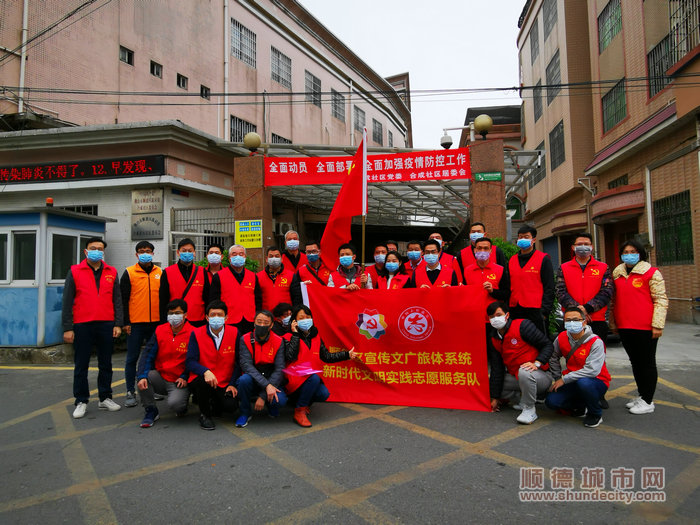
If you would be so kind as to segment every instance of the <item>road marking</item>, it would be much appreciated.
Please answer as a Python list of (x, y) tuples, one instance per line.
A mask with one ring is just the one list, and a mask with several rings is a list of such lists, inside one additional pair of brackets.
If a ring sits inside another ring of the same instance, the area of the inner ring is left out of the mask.
[(700, 458), (698, 458), (677, 475), (671, 482), (666, 484), (665, 489), (667, 500), (662, 503), (641, 503), (633, 509), (634, 512), (645, 519), (656, 523), (666, 521), (673, 518), (674, 522), (679, 522), (681, 518), (675, 515), (677, 508), (683, 504), (686, 499), (692, 495), (700, 484)]
[(664, 447), (700, 455), (700, 447), (682, 444), (650, 436), (643, 435), (635, 432), (611, 427), (606, 425), (602, 425), (598, 428), (606, 432), (657, 445)]
[(658, 382), (670, 388), (686, 395), (700, 401), (700, 394), (682, 386), (659, 377)]

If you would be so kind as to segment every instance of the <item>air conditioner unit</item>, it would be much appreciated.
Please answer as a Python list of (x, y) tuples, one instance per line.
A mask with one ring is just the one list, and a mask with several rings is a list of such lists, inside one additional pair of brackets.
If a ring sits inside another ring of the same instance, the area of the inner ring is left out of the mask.
[(283, 235), (288, 231), (293, 229), (293, 225), (291, 223), (277, 222), (275, 220), (274, 230), (276, 235)]

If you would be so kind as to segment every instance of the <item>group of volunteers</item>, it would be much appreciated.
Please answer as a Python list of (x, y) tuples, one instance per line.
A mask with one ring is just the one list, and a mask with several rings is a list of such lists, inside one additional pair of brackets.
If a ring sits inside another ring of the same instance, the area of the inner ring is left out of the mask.
[[(418, 288), (476, 285), (488, 291), (483, 305), (490, 373), (489, 386), (493, 412), (510, 404), (518, 411), (517, 422), (529, 425), (537, 419), (536, 404), (539, 400), (561, 413), (583, 417), (585, 427), (600, 425), (610, 378), (605, 362), (608, 321), (615, 324), (632, 366), (639, 394), (626, 405), (632, 415), (654, 412), (653, 399), (657, 381), (656, 346), (664, 326), (667, 304), (662, 274), (648, 263), (645, 248), (632, 239), (620, 247), (621, 264), (611, 272), (607, 265), (593, 257), (593, 240), (589, 233), (576, 234), (571, 257), (555, 274), (549, 256), (535, 248), (537, 229), (525, 225), (518, 230), (517, 253), (507, 260), (502, 250), (489, 239), (484, 223), (471, 224), (470, 243), (455, 256), (445, 253), (441, 234), (433, 232), (427, 241), (408, 241), (405, 260), (392, 240), (374, 246), (374, 265), (365, 268), (356, 261), (356, 249), (348, 243), (338, 249), (339, 265), (334, 269), (325, 264), (318, 241), (309, 240), (302, 246), (296, 231), (285, 233), (285, 249), (266, 248), (264, 269), (256, 273), (246, 268), (246, 248), (235, 244), (228, 249), (229, 266), (221, 265), (225, 250), (218, 243), (207, 247), (207, 266), (195, 264), (195, 242), (186, 238), (177, 243), (178, 262), (162, 270), (153, 263), (154, 245), (144, 240), (135, 245), (136, 263), (118, 276), (116, 269), (104, 262), (105, 240), (95, 237), (85, 241), (85, 260), (70, 268), (64, 285), (62, 319), (65, 342), (74, 344), (75, 363), (73, 386), (75, 400), (74, 419), (85, 417), (89, 399), (88, 368), (93, 345), (97, 348), (99, 410), (118, 411), (122, 407), (111, 399), (113, 339), (126, 332), (125, 407), (138, 407), (137, 393), (146, 412), (140, 426), (148, 429), (160, 418), (156, 400), (163, 399), (178, 418), (186, 415), (191, 397), (199, 408), (199, 425), (205, 430), (215, 429), (214, 417), (231, 414), (237, 427), (246, 427), (254, 412), (266, 411), (274, 419), (287, 402), (294, 406), (293, 421), (308, 428), (311, 404), (327, 400), (330, 394), (322, 379), (323, 364), (360, 358), (355, 351), (330, 352), (322, 341), (305, 297), (308, 286), (329, 286), (348, 290)], [(562, 308), (565, 329), (552, 342), (548, 336), (548, 319), (556, 297)], [(612, 303), (613, 315), (605, 316)]]

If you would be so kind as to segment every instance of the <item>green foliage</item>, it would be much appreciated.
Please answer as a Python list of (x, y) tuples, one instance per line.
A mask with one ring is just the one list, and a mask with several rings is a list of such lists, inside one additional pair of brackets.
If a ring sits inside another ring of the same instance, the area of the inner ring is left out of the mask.
[(505, 256), (506, 260), (507, 260), (518, 252), (518, 249), (516, 245), (503, 239), (499, 237), (493, 238), (492, 239), (493, 244), (498, 247), (502, 250)]
[[(250, 258), (246, 258), (245, 268), (253, 272), (257, 272), (259, 268), (259, 262), (256, 260)], [(222, 267), (226, 267), (230, 266), (230, 261), (228, 255), (228, 250), (224, 250), (222, 256)], [(208, 261), (205, 256), (205, 258), (196, 262), (197, 265), (205, 267), (208, 265)]]

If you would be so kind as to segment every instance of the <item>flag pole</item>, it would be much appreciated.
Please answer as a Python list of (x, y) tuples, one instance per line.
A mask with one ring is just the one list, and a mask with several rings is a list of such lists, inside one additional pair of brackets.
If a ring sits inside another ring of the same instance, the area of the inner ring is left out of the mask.
[(362, 182), (363, 180), (362, 189), (362, 240), (361, 259), (363, 272), (365, 267), (365, 253), (366, 249), (365, 245), (366, 233), (366, 218), (368, 205), (367, 202), (367, 129), (363, 127), (362, 156)]

